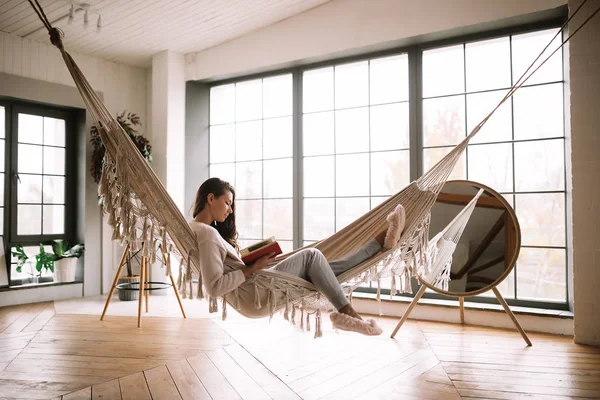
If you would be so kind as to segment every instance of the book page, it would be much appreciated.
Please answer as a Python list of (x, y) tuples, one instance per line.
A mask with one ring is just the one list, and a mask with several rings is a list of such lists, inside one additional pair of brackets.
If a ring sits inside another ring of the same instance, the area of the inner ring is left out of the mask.
[(273, 242), (274, 238), (272, 237), (267, 239), (266, 239), (250, 246), (245, 249), (241, 250), (245, 253), (245, 252), (250, 253), (263, 247)]

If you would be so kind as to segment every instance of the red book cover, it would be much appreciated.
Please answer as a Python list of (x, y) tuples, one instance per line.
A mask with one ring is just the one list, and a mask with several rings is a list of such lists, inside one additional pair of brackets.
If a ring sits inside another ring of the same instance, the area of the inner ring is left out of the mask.
[(251, 263), (261, 256), (274, 252), (275, 256), (283, 253), (277, 241), (272, 243), (253, 252), (243, 257), (242, 256), (242, 261), (247, 265)]

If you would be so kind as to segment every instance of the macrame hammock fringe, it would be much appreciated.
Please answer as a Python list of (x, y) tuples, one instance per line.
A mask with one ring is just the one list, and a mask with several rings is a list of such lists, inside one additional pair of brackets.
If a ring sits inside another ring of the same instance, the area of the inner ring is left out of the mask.
[[(52, 27), (37, 0), (28, 0), (48, 30), (52, 44), (58, 48), (90, 114), (95, 122), (106, 151), (98, 194), (104, 198), (104, 212), (108, 214), (108, 223), (113, 229), (112, 239), (129, 244), (132, 250), (140, 250), (153, 263), (158, 252), (165, 261), (165, 274), (171, 274), (171, 255), (180, 260), (177, 286), (183, 298), (194, 298), (193, 276), (197, 277), (196, 298), (203, 298), (202, 282), (194, 233), (158, 178), (120, 125), (103, 104), (63, 44), (61, 30)], [(420, 276), (428, 281), (447, 287), (452, 256), (461, 234), (482, 192), (477, 195), (444, 230), (429, 241), (430, 212), (440, 191), (468, 144), (499, 107), (534, 73), (596, 14), (598, 9), (532, 71), (534, 65), (548, 49), (550, 42), (495, 108), (472, 130), (468, 136), (420, 178), (332, 236), (304, 248), (314, 247), (320, 250), (328, 260), (335, 260), (364, 244), (387, 226), (386, 216), (399, 204), (404, 206), (406, 213), (406, 224), (397, 246), (381, 253), (337, 277), (350, 299), (354, 289), (365, 282), (377, 282), (377, 299), (380, 300), (381, 278), (391, 277), (391, 295), (401, 292), (411, 292), (410, 277)], [(312, 283), (290, 274), (263, 269), (222, 299), (223, 320), (227, 315), (227, 303), (242, 313), (239, 295), (240, 290), (254, 291), (254, 310), (249, 317), (271, 317), (281, 310), (285, 319), (309, 331), (311, 327), (310, 315), (314, 315), (315, 338), (322, 336), (321, 311), (330, 310), (332, 305), (317, 290)], [(218, 312), (217, 298), (208, 298), (209, 312)], [(585, 0), (566, 22), (552, 40), (558, 36), (587, 1)], [(227, 261), (226, 270), (244, 268), (243, 264)], [(272, 262), (273, 266), (299, 250), (277, 257)]]

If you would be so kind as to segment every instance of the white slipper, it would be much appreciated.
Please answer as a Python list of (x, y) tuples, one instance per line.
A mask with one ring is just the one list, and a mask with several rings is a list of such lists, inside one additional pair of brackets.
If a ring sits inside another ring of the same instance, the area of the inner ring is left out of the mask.
[(374, 319), (370, 319), (366, 321), (361, 320), (342, 313), (336, 312), (330, 313), (330, 319), (332, 322), (334, 328), (347, 331), (351, 331), (360, 333), (366, 335), (373, 336), (380, 335), (383, 331), (377, 324)]
[(395, 209), (387, 216), (388, 228), (384, 241), (383, 249), (386, 250), (393, 248), (397, 245), (405, 225), (406, 219), (404, 206), (398, 204)]

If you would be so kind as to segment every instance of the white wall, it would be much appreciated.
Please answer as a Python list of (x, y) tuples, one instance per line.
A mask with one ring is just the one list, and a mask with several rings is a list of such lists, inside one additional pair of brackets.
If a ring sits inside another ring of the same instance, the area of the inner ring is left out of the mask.
[[(523, 307), (511, 307), (519, 323), (526, 333), (539, 332), (573, 336), (573, 319), (567, 315), (558, 315), (553, 312), (535, 315)], [(469, 302), (469, 298), (465, 298), (464, 323), (468, 325), (497, 327), (513, 331), (515, 339), (521, 337), (515, 325), (500, 305), (488, 304), (474, 304)], [(421, 299), (409, 314), (409, 319), (443, 322), (461, 324), (458, 300), (441, 300)], [(410, 303), (406, 301), (388, 301), (383, 295), (380, 303), (374, 300), (374, 296), (361, 293), (353, 297), (353, 305), (360, 313), (375, 315), (382, 315), (388, 317), (396, 317), (398, 323), (407, 310)], [(532, 346), (536, 346), (535, 339)]]
[[(94, 88), (103, 93), (104, 101), (110, 112), (116, 113), (126, 109), (140, 115), (145, 128), (146, 117), (145, 100), (146, 90), (145, 69), (128, 66), (77, 53), (71, 54)], [(0, 32), (0, 72), (50, 82), (62, 84), (73, 87), (75, 86), (58, 50), (49, 44), (44, 44)]]
[(186, 80), (200, 80), (239, 74), (311, 59), (330, 58), (334, 54), (375, 46), (383, 48), (392, 46), (395, 42), (403, 39), (502, 19), (553, 8), (566, 4), (565, 0), (362, 0), (334, 0), (296, 16), (220, 45), (201, 52), (186, 55)]
[(21, 289), (2, 292), (0, 296), (0, 307), (8, 306), (12, 305), (43, 302), (53, 300), (62, 300), (82, 296), (82, 284), (78, 284), (43, 287), (39, 287), (27, 289)]
[(152, 99), (152, 114), (150, 119), (152, 123), (153, 154), (155, 154), (153, 169), (166, 187), (169, 194), (183, 213), (184, 194), (185, 124), (185, 79), (184, 56), (178, 53), (165, 51), (152, 56), (152, 91), (154, 95)]
[[(600, 137), (599, 132), (600, 118), (600, 16), (596, 15), (570, 42), (570, 72), (571, 136), (573, 247), (574, 321), (575, 342), (600, 346), (600, 299), (597, 292), (597, 288), (600, 281), (600, 247), (598, 243), (598, 234), (600, 230), (600, 207), (598, 203), (600, 196), (600, 182), (597, 175), (600, 170)], [(581, 8), (581, 13), (574, 18), (570, 27), (571, 33), (597, 6), (599, 2), (592, 2)], [(581, 4), (581, 0), (569, 0), (569, 7), (571, 13)]]
[[(149, 120), (152, 124), (151, 135), (153, 146), (153, 168), (156, 174), (179, 209), (184, 215), (185, 169), (185, 96), (186, 87), (185, 76), (185, 64), (184, 55), (169, 51), (164, 51), (152, 56), (152, 67), (150, 79), (151, 83), (151, 106), (147, 109), (152, 111)], [(164, 281), (164, 271), (161, 263), (155, 263), (150, 270), (151, 281)], [(157, 291), (152, 294), (166, 295), (166, 291)]]
[[(143, 133), (147, 123), (146, 100), (146, 70), (106, 61), (93, 57), (74, 53), (72, 55), (94, 88), (102, 93), (104, 102), (111, 113), (116, 114), (126, 109), (139, 115), (143, 124), (141, 132)], [(16, 76), (73, 87), (74, 85), (60, 54), (53, 46), (36, 42), (0, 32), (0, 72)], [(100, 211), (97, 205), (96, 187), (87, 171), (86, 189), (85, 242), (86, 246), (84, 295), (99, 294), (102, 288), (105, 293), (109, 290), (115, 272), (114, 268), (118, 247), (110, 241), (111, 233), (108, 226), (100, 224)], [(52, 102), (52, 94), (38, 93), (34, 90), (17, 89), (10, 94), (21, 99)], [(47, 298), (42, 298), (37, 290), (36, 300), (51, 300), (54, 292), (47, 291)], [(89, 163), (92, 147), (88, 145), (86, 157)], [(86, 131), (85, 143), (89, 144), (89, 136)], [(4, 94), (4, 88), (0, 88), (0, 95)], [(91, 121), (87, 120), (88, 128)]]

